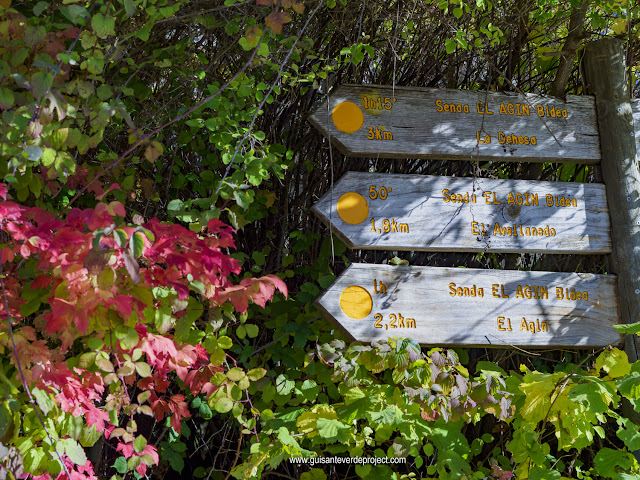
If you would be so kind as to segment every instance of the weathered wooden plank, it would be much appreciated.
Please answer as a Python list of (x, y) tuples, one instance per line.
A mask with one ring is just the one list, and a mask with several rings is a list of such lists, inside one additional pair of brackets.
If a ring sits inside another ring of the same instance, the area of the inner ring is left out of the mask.
[(610, 223), (604, 186), (600, 184), (506, 180), (349, 172), (313, 207), (313, 211), (351, 248), (424, 251), (471, 251), (573, 253), (583, 254), (611, 252)]
[(597, 164), (601, 158), (593, 98), (582, 96), (568, 96), (566, 103), (559, 99), (530, 94), (501, 93), (405, 87), (345, 85), (340, 87), (328, 97), (329, 106), (325, 101), (308, 119), (346, 155), (396, 158), (429, 158), (458, 160), (543, 161)]
[(353, 264), (337, 279), (317, 301), (316, 305), (348, 335), (357, 341), (369, 342), (397, 336), (411, 338), (424, 345), (435, 345), (555, 347), (596, 347), (619, 343), (621, 338), (613, 327), (618, 321), (616, 277), (609, 275), (424, 267)]

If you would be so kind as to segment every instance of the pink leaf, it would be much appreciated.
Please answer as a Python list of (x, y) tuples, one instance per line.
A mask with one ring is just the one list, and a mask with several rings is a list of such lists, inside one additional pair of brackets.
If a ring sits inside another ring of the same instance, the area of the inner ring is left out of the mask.
[(118, 183), (113, 183), (105, 192), (98, 196), (96, 196), (96, 198), (98, 201), (102, 201), (105, 196), (110, 192), (115, 189), (121, 190), (121, 188)]

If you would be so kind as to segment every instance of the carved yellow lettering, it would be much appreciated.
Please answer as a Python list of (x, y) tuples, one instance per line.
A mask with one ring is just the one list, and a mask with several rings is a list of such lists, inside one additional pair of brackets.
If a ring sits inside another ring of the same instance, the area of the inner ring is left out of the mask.
[(538, 206), (539, 204), (538, 194), (531, 194), (531, 205), (534, 206)]
[(502, 331), (506, 331), (508, 329), (504, 328), (504, 323), (505, 317), (500, 316), (502, 317), (497, 317), (498, 330)]

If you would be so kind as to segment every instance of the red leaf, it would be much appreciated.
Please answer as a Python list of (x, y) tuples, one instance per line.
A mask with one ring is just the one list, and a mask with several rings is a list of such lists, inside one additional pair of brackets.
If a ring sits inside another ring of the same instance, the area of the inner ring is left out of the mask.
[(261, 6), (270, 6), (278, 2), (276, 1), (278, 0), (257, 0), (257, 4)]
[(134, 452), (134, 448), (133, 443), (125, 444), (121, 442), (118, 442), (117, 446), (116, 451), (122, 451), (124, 457), (128, 459), (132, 456)]
[(0, 183), (0, 197), (4, 200), (6, 200), (7, 194), (7, 188), (6, 184)]
[(282, 32), (282, 28), (284, 24), (290, 22), (292, 19), (291, 15), (285, 12), (274, 11), (265, 18), (265, 22), (266, 26), (270, 28), (275, 34), (279, 34)]
[(114, 300), (114, 304), (120, 313), (123, 318), (130, 318), (133, 308), (134, 298), (130, 296), (126, 295), (117, 295)]
[(108, 211), (113, 215), (117, 215), (123, 217), (127, 216), (126, 215), (126, 211), (122, 203), (121, 203), (117, 201), (112, 201), (108, 206)]
[(96, 196), (96, 198), (98, 201), (102, 201), (105, 196), (110, 192), (115, 189), (121, 190), (121, 188), (118, 183), (113, 183), (105, 192), (98, 196)]

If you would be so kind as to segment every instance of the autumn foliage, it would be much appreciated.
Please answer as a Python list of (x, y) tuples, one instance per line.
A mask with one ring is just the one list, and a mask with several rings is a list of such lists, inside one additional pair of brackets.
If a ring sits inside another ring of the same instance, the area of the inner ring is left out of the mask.
[[(126, 212), (121, 202), (98, 202), (93, 209), (72, 209), (61, 219), (38, 207), (25, 207), (8, 199), (5, 185), (0, 186), (0, 229), (4, 239), (2, 250), (2, 291), (0, 344), (6, 353), (15, 350), (17, 356), (10, 355), (12, 365), (21, 370), (22, 384), (14, 387), (29, 389), (42, 413), (62, 424), (72, 418), (83, 418), (85, 438), (82, 446), (91, 446), (101, 434), (112, 441), (127, 460), (127, 466), (143, 476), (148, 466), (158, 464), (158, 450), (135, 431), (137, 415), (153, 416), (158, 423), (168, 417), (175, 432), (181, 431), (181, 419), (191, 416), (184, 394), (169, 392), (170, 383), (195, 396), (203, 394), (208, 398), (221, 386), (210, 383), (214, 373), (228, 371), (222, 336), (206, 332), (202, 316), (205, 304), (210, 313), (230, 301), (237, 312), (245, 312), (250, 301), (263, 306), (277, 290), (287, 294), (285, 282), (273, 275), (233, 282), (232, 277), (240, 273), (239, 263), (224, 252), (234, 247), (233, 229), (214, 218), (202, 234), (154, 219), (140, 225), (128, 226), (123, 222)], [(67, 478), (61, 464), (58, 475), (50, 475), (51, 465), (44, 461), (44, 452), (55, 447), (73, 479), (94, 478), (91, 463), (74, 438), (51, 429), (43, 435), (34, 435), (25, 421), (22, 430), (14, 429), (15, 440), (32, 472), (43, 478)], [(0, 406), (0, 416), (13, 416), (11, 404)], [(33, 431), (42, 428), (34, 417)]]

